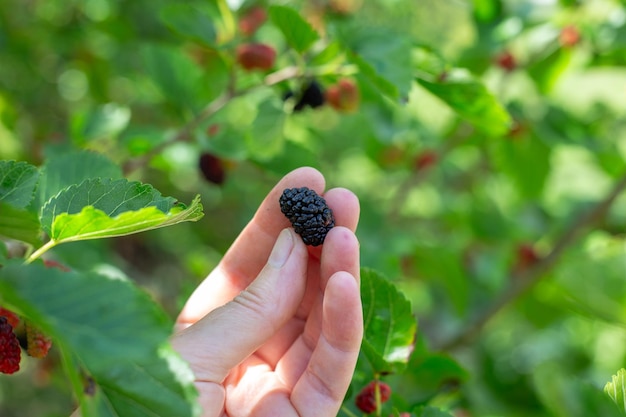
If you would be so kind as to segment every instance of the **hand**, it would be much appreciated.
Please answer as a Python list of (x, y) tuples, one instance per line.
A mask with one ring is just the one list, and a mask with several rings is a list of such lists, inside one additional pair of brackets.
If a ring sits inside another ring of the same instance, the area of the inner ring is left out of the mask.
[(354, 232), (358, 223), (359, 205), (356, 196), (348, 190), (339, 188), (327, 191), (323, 196), (333, 211), (337, 226), (330, 230), (322, 247), (307, 247), (289, 226), (289, 222), (280, 211), (278, 201), (283, 189), (306, 186), (322, 194), (325, 185), (322, 175), (312, 168), (300, 168), (286, 175), (273, 189), (217, 267), (193, 293), (177, 320), (177, 331), (172, 340), (173, 346), (189, 363), (194, 373), (204, 417), (231, 416), (331, 417), (336, 416), (349, 386), (358, 356), (363, 330), (362, 312), (359, 289), (359, 247)]

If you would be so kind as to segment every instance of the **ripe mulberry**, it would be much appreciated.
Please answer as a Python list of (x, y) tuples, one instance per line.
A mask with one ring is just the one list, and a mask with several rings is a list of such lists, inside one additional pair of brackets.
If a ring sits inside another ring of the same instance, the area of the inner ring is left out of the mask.
[(327, 233), (335, 224), (335, 222), (332, 211), (326, 203), (325, 199), (318, 195), (315, 191), (305, 187), (293, 188), (284, 190), (279, 200), (281, 211), (289, 220), (294, 228), (295, 232), (299, 234), (306, 245), (318, 246), (323, 243)]
[(0, 317), (0, 372), (7, 374), (12, 374), (19, 370), (21, 355), (21, 348), (17, 337), (13, 331), (13, 327), (9, 323), (6, 317)]

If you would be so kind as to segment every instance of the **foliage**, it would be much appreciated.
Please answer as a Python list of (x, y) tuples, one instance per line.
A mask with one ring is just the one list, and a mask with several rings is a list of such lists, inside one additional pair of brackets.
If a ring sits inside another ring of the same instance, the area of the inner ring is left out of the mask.
[[(87, 415), (193, 415), (198, 411), (188, 369), (166, 344), (173, 319), (187, 295), (215, 265), (276, 180), (297, 166), (310, 165), (322, 170), (330, 187), (350, 187), (361, 200), (362, 283), (366, 330), (361, 357), (340, 415), (359, 415), (353, 399), (371, 380), (383, 380), (394, 389), (390, 400), (378, 406), (377, 415), (450, 416), (546, 416), (620, 415), (622, 391), (618, 370), (625, 367), (626, 233), (626, 133), (624, 101), (626, 32), (625, 1), (439, 0), (365, 0), (232, 1), (5, 0), (0, 6), (0, 304), (31, 320), (53, 337), (53, 349), (45, 360), (26, 359), (19, 374), (0, 377), (0, 415), (68, 415), (78, 401)], [(271, 67), (248, 70), (237, 61), (237, 47), (249, 43), (267, 44), (277, 52)], [(306, 103), (311, 84), (326, 92), (341, 83), (359, 90), (345, 108)], [(266, 10), (266, 20), (255, 22), (253, 34), (239, 27), (254, 5)], [(41, 259), (67, 264), (70, 272), (46, 267)]]

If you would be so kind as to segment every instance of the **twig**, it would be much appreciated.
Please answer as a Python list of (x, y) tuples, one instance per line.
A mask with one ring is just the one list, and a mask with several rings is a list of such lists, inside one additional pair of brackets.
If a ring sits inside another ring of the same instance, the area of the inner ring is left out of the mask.
[(452, 350), (466, 343), (476, 337), (481, 330), (498, 312), (538, 283), (543, 278), (545, 273), (554, 265), (565, 250), (574, 243), (584, 230), (603, 218), (615, 200), (626, 188), (626, 175), (624, 175), (615, 185), (609, 194), (589, 211), (581, 215), (557, 240), (549, 254), (527, 269), (510, 277), (509, 281), (510, 285), (498, 298), (471, 323), (466, 326), (460, 333), (440, 345), (435, 349), (446, 351)]

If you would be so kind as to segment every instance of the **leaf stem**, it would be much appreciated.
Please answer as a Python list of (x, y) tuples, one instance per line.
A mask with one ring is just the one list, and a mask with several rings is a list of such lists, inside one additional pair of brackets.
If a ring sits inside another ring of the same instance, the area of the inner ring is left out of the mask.
[(52, 239), (46, 243), (42, 246), (36, 250), (26, 259), (25, 263), (28, 264), (32, 263), (32, 262), (38, 258), (44, 253), (55, 246), (58, 242)]
[(604, 217), (611, 206), (620, 194), (626, 190), (626, 172), (608, 194), (590, 210), (584, 213), (565, 230), (555, 243), (550, 253), (529, 268), (518, 273), (513, 273), (509, 280), (510, 286), (471, 323), (464, 327), (462, 331), (436, 348), (438, 350), (449, 351), (465, 344), (477, 336), (485, 325), (504, 308), (541, 281), (547, 271), (553, 266), (568, 247), (575, 243), (583, 231)]

